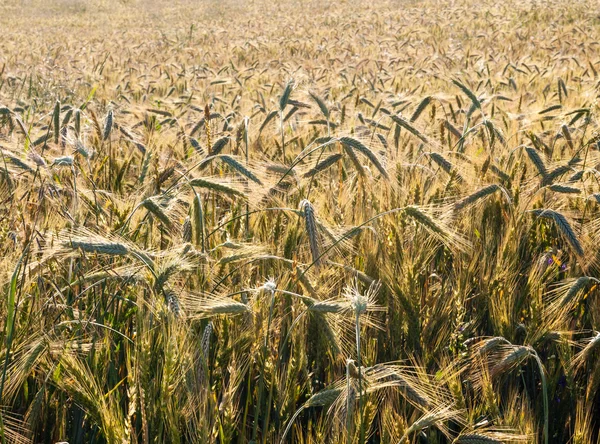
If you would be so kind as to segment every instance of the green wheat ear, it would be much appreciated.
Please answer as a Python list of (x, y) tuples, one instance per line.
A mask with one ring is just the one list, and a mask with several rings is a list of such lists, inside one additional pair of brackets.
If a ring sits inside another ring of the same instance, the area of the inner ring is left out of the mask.
[(477, 96), (465, 85), (459, 81), (457, 80), (453, 80), (452, 83), (459, 87), (467, 96), (471, 101), (473, 105), (474, 106), (479, 109), (483, 108), (482, 107), (481, 103)]
[(231, 156), (225, 155), (218, 156), (219, 159), (241, 175), (247, 178), (260, 185), (262, 184), (261, 180), (251, 171)]
[(349, 137), (341, 137), (338, 141), (346, 147), (354, 151), (359, 152), (369, 159), (381, 174), (384, 178), (389, 179), (389, 175), (377, 157), (374, 152), (361, 142), (359, 140)]
[(336, 164), (343, 157), (341, 153), (337, 153), (327, 157), (327, 158), (323, 160), (316, 165), (310, 170), (304, 174), (304, 177), (312, 177), (321, 172)]
[(300, 208), (304, 218), (306, 231), (308, 239), (313, 262), (315, 266), (319, 266), (321, 261), (320, 258), (320, 251), (318, 243), (317, 222), (314, 208), (308, 199), (300, 202)]
[(545, 164), (537, 150), (531, 147), (526, 147), (525, 150), (529, 158), (534, 165), (538, 171), (542, 178), (546, 178), (547, 174), (547, 169)]
[(555, 210), (547, 209), (530, 210), (534, 214), (538, 217), (544, 218), (552, 220), (575, 253), (579, 256), (584, 256), (584, 250), (576, 234), (565, 216)]
[(61, 104), (59, 100), (57, 100), (55, 104), (53, 115), (54, 135), (54, 144), (58, 144), (59, 140), (60, 128), (60, 120)]
[(112, 109), (110, 110), (107, 115), (106, 119), (105, 120), (105, 124), (103, 132), (103, 140), (107, 140), (110, 136), (113, 128), (113, 122), (114, 118)]
[(411, 123), (415, 122), (431, 102), (432, 101), (432, 97), (430, 96), (426, 96), (419, 104), (413, 113), (409, 120)]
[(297, 418), (306, 408), (313, 407), (330, 406), (338, 399), (342, 392), (342, 388), (333, 388), (331, 389), (326, 389), (311, 396), (304, 405), (299, 408), (290, 419), (285, 429), (279, 442), (283, 444), (293, 424)]
[(280, 112), (283, 112), (288, 104), (289, 100), (290, 100), (291, 94), (295, 86), (295, 84), (293, 80), (289, 80), (291, 81), (288, 81), (280, 98), (279, 103), (279, 108)]
[(485, 198), (486, 197), (499, 192), (504, 196), (508, 203), (512, 202), (510, 198), (506, 189), (501, 186), (496, 184), (494, 184), (484, 187), (468, 196), (467, 196), (454, 204), (454, 209), (459, 210), (471, 205)]
[(203, 188), (214, 191), (230, 195), (235, 196), (245, 197), (245, 193), (237, 189), (222, 183), (217, 182), (198, 178), (189, 181), (189, 184), (193, 187)]

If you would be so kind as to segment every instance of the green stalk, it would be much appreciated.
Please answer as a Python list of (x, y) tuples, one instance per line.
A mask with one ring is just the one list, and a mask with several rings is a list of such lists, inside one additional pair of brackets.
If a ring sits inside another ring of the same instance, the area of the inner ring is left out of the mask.
[(359, 444), (363, 444), (365, 441), (364, 416), (363, 391), (361, 361), (360, 336), (360, 312), (356, 311), (356, 316), (355, 324), (356, 336), (357, 358), (358, 373), (359, 385), (359, 403), (360, 425), (360, 433)]
[[(242, 425), (241, 430), (245, 430), (246, 428), (248, 412), (250, 407), (251, 392), (252, 372), (251, 367), (249, 370), (247, 388), (247, 393), (243, 416)], [(240, 434), (238, 438), (238, 444), (242, 443), (242, 438), (243, 434)]]
[(255, 408), (254, 422), (253, 429), (252, 440), (255, 444), (257, 442), (258, 422), (260, 413), (265, 381), (264, 379), (265, 363), (266, 357), (267, 359), (268, 343), (274, 307), (275, 295), (275, 291), (271, 291), (271, 298), (266, 332), (262, 350), (262, 359), (260, 375), (260, 379), (257, 400)]
[[(249, 137), (248, 133), (249, 119), (247, 116), (244, 120), (244, 138), (246, 163), (246, 167), (248, 167), (249, 159)], [(246, 201), (246, 218), (245, 222), (246, 222), (245, 226), (246, 230), (246, 237), (249, 241), (250, 234), (249, 236), (250, 231), (249, 229), (250, 225), (249, 218), (249, 205)]]
[(352, 444), (352, 404), (353, 400), (350, 395), (351, 391), (350, 390), (351, 378), (349, 368), (350, 361), (347, 362), (346, 373), (347, 396), (346, 403), (346, 423), (347, 435), (346, 444)]
[[(11, 278), (10, 284), (7, 297), (7, 314), (5, 328), (6, 348), (6, 352), (1, 382), (0, 383), (0, 405), (2, 405), (3, 397), (3, 393), (10, 356), (10, 352), (14, 334), (14, 329), (16, 317), (16, 298), (18, 277), (21, 270), (21, 265), (29, 250), (29, 245), (27, 245), (16, 266)], [(0, 438), (3, 444), (7, 441), (6, 440), (2, 416), (0, 413)]]
[[(585, 178), (582, 183), (584, 192), (585, 194), (585, 203), (580, 226), (580, 235), (581, 233), (582, 235), (584, 226), (585, 220), (588, 204), (588, 199), (587, 190), (585, 186)], [(586, 148), (586, 150), (582, 167), (582, 170), (585, 171), (586, 166), (588, 157), (589, 149), (589, 143)]]
[(285, 165), (286, 154), (285, 147), (285, 143), (284, 124), (284, 120), (283, 109), (280, 113), (280, 123), (281, 143), (282, 147), (283, 163)]
[(529, 347), (531, 353), (537, 364), (539, 369), (542, 388), (544, 416), (544, 428), (543, 432), (544, 440), (544, 444), (548, 444), (549, 432), (549, 407), (548, 402), (547, 383), (544, 366), (536, 351), (533, 348)]

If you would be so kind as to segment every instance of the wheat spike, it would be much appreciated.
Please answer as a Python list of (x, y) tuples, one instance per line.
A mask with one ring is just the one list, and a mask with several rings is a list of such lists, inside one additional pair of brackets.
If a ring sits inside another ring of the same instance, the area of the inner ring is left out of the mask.
[(491, 375), (494, 376), (501, 374), (517, 366), (530, 356), (530, 350), (524, 346), (512, 346), (506, 347), (505, 345), (503, 352), (495, 362), (490, 371)]
[(279, 108), (280, 112), (283, 112), (289, 102), (291, 94), (293, 90), (295, 85), (293, 79), (292, 79), (288, 81), (280, 98), (279, 104)]
[(592, 337), (582, 342), (585, 345), (581, 351), (574, 357), (571, 363), (571, 367), (578, 369), (582, 367), (585, 363), (589, 361), (590, 356), (597, 350), (600, 348), (600, 331)]
[(577, 188), (564, 185), (555, 184), (548, 187), (551, 191), (562, 194), (580, 194), (581, 190)]
[(283, 444), (288, 433), (296, 419), (303, 410), (310, 407), (324, 406), (328, 406), (334, 403), (339, 397), (342, 392), (342, 388), (332, 388), (323, 390), (311, 396), (302, 407), (299, 408), (290, 419), (281, 437), (280, 444)]
[(344, 146), (354, 150), (358, 151), (369, 159), (378, 170), (384, 178), (389, 179), (389, 176), (386, 170), (380, 162), (376, 155), (368, 148), (364, 144), (357, 140), (353, 138), (347, 137), (342, 137), (338, 139)]
[(113, 112), (114, 111), (110, 110), (107, 115), (106, 119), (105, 120), (105, 124), (103, 132), (103, 140), (107, 140), (110, 136), (113, 126)]
[(453, 417), (456, 413), (449, 407), (440, 407), (425, 414), (411, 425), (405, 432), (398, 444), (408, 442), (409, 436), (431, 426), (437, 425), (441, 422), (443, 422)]
[(507, 191), (501, 186), (496, 184), (492, 184), (477, 191), (459, 201), (454, 204), (454, 209), (459, 210), (476, 202), (496, 192), (500, 190), (510, 204), (511, 200)]
[(57, 100), (55, 104), (53, 115), (54, 135), (54, 143), (58, 145), (60, 130), (60, 120), (61, 104), (59, 100)]
[(567, 173), (573, 169), (571, 167), (567, 165), (563, 165), (556, 168), (549, 173), (544, 177), (543, 178), (542, 185), (548, 185), (553, 183), (555, 179)]
[(336, 162), (340, 160), (343, 156), (339, 152), (328, 157), (316, 165), (310, 170), (304, 174), (304, 177), (313, 177), (318, 173), (325, 170), (331, 166), (336, 164)]
[(304, 216), (306, 232), (308, 237), (313, 262), (316, 266), (320, 266), (320, 251), (318, 243), (317, 223), (314, 208), (310, 202), (306, 199), (300, 202), (300, 207)]
[(214, 326), (211, 320), (206, 326), (203, 332), (201, 343), (201, 348), (204, 358), (207, 359), (209, 355), (211, 339), (214, 331)]
[(410, 120), (411, 123), (415, 122), (431, 102), (432, 101), (432, 97), (430, 96), (426, 96), (419, 104), (413, 113), (409, 120)]
[(543, 179), (547, 177), (547, 169), (544, 162), (541, 157), (537, 150), (531, 147), (526, 147), (525, 150), (527, 154), (531, 161), (534, 165)]
[(62, 242), (64, 247), (69, 247), (73, 249), (79, 249), (87, 253), (97, 253), (102, 254), (123, 256), (128, 254), (130, 250), (125, 244), (110, 242), (95, 241), (73, 240), (66, 240)]
[(219, 155), (227, 145), (230, 141), (230, 137), (229, 136), (225, 136), (215, 141), (210, 150), (210, 155), (213, 156)]
[(312, 99), (316, 102), (320, 110), (324, 117), (328, 120), (330, 119), (330, 113), (328, 108), (324, 101), (317, 95), (316, 94), (311, 92), (310, 95)]
[(475, 434), (465, 434), (458, 437), (453, 443), (460, 444), (504, 444), (505, 441), (502, 441), (482, 434), (478, 434), (474, 433)]
[(231, 156), (225, 155), (220, 155), (218, 158), (243, 176), (247, 178), (260, 185), (262, 185), (261, 180), (252, 172), (247, 168)]
[(472, 102), (473, 106), (474, 106), (479, 109), (483, 108), (480, 101), (477, 97), (469, 88), (459, 81), (455, 79), (451, 81), (453, 83), (461, 89), (469, 98)]
[(189, 184), (194, 187), (204, 188), (215, 191), (230, 195), (235, 196), (245, 197), (245, 193), (239, 190), (228, 185), (216, 182), (198, 178), (196, 178), (189, 181)]
[(147, 198), (142, 201), (140, 205), (144, 208), (165, 225), (170, 227), (171, 221), (161, 205), (157, 202), (160, 200), (160, 197), (154, 196), (153, 197)]
[(553, 220), (558, 228), (573, 250), (577, 255), (582, 256), (584, 255), (584, 251), (578, 238), (565, 217), (556, 211), (549, 209), (541, 209), (532, 211), (536, 216)]
[(529, 442), (530, 436), (504, 432), (488, 431), (477, 432), (460, 434), (452, 443), (459, 444), (506, 444), (516, 442)]
[(404, 128), (427, 144), (429, 142), (427, 138), (413, 126), (407, 121), (403, 117), (396, 115), (391, 115), (392, 120), (395, 122), (398, 128)]

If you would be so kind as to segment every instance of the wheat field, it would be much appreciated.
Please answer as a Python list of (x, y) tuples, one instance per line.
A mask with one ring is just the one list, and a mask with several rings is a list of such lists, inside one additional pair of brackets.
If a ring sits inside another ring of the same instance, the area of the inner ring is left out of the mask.
[(413, 0), (271, 1), (13, 0), (0, 4), (0, 438), (2, 443), (473, 444), (516, 443), (593, 444), (600, 440), (600, 5), (594, 0)]

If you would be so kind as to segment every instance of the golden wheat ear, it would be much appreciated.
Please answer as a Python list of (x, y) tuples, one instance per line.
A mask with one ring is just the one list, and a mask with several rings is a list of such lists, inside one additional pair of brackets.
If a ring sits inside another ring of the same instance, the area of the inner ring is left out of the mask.
[(401, 444), (409, 442), (410, 437), (424, 429), (431, 427), (436, 427), (447, 436), (449, 435), (445, 422), (460, 415), (460, 411), (456, 410), (453, 410), (451, 406), (447, 406), (443, 407), (437, 407), (427, 412), (409, 426), (404, 433), (398, 444)]
[(453, 442), (455, 444), (486, 444), (521, 443), (530, 442), (531, 436), (514, 433), (490, 431), (479, 431), (479, 430), (472, 433), (464, 433), (458, 436)]

